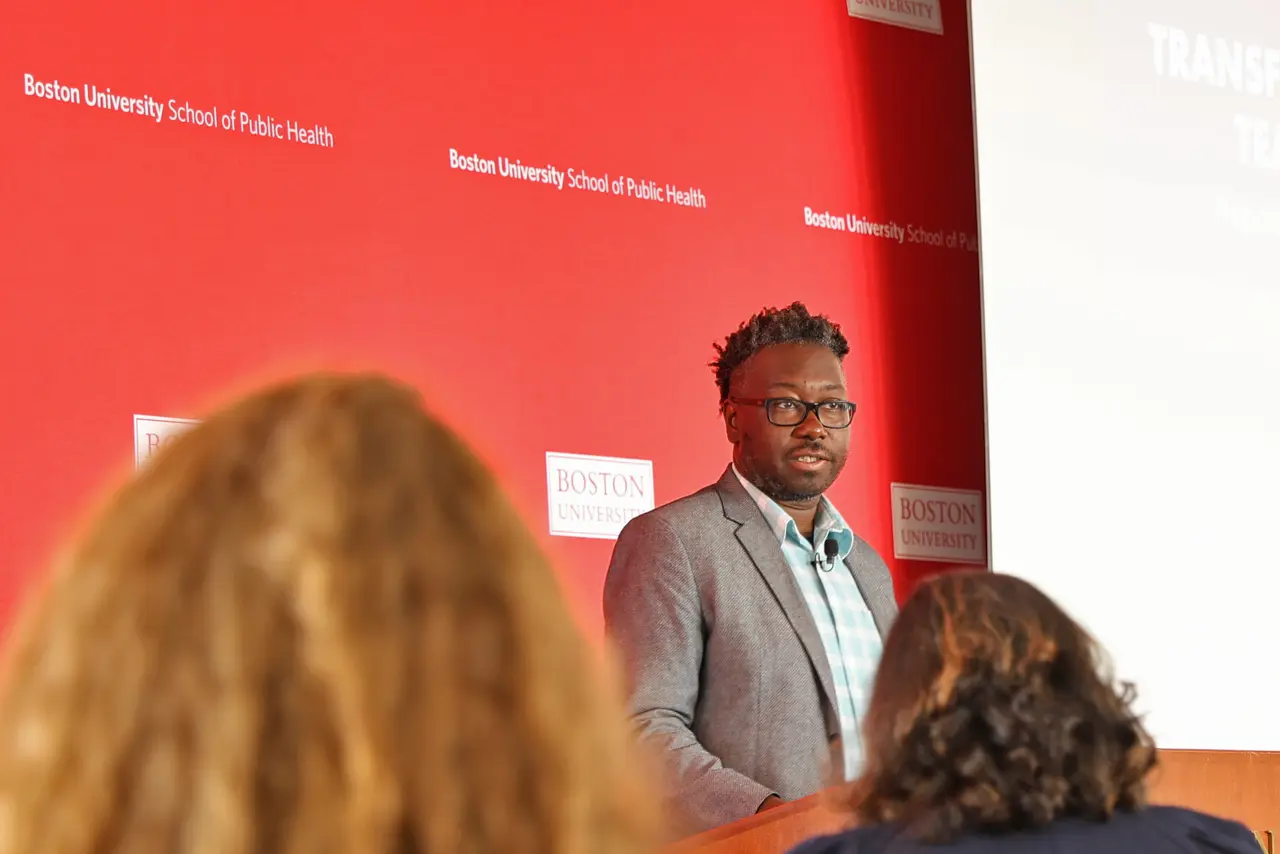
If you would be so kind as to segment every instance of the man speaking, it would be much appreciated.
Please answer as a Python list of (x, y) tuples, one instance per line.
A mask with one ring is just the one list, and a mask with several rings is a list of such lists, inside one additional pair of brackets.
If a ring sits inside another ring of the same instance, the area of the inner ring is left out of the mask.
[(606, 631), (621, 653), (629, 683), (629, 709), (644, 744), (659, 751), (668, 812), (680, 833), (700, 832), (814, 792), (833, 780), (852, 778), (860, 769), (859, 728), (884, 637), (896, 613), (892, 581), (885, 563), (866, 542), (853, 533), (824, 494), (845, 465), (855, 404), (849, 400), (842, 363), (850, 348), (838, 326), (797, 302), (784, 309), (764, 309), (726, 338), (713, 364), (732, 462), (717, 483), (632, 520), (619, 535), (604, 586)]

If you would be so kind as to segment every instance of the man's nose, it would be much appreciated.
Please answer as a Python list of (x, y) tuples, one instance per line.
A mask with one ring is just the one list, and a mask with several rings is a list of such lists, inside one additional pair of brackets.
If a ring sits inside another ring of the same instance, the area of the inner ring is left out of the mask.
[(806, 414), (805, 420), (795, 428), (795, 435), (808, 438), (818, 438), (826, 435), (826, 428), (821, 423), (815, 411), (809, 410)]

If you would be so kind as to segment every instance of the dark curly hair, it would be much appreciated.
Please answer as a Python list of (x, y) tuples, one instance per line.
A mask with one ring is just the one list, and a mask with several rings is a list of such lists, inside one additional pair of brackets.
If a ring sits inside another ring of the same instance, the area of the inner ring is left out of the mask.
[(736, 331), (726, 337), (723, 345), (714, 345), (718, 358), (710, 363), (715, 375), (720, 394), (720, 404), (724, 403), (730, 396), (730, 384), (733, 373), (753, 355), (766, 347), (790, 343), (809, 343), (829, 348), (841, 361), (849, 353), (849, 345), (839, 326), (823, 315), (812, 315), (803, 303), (797, 301), (782, 309), (767, 307), (740, 325)]
[(852, 806), (863, 823), (894, 823), (929, 843), (947, 843), (972, 832), (996, 833), (1041, 827), (1064, 817), (1103, 821), (1117, 810), (1136, 810), (1145, 804), (1147, 776), (1157, 763), (1154, 743), (1131, 708), (1133, 686), (1112, 681), (1104, 654), (1089, 635), (1040, 590), (1016, 577), (981, 572), (947, 573), (924, 583), (906, 603), (887, 639), (863, 733), (867, 756), (864, 774), (852, 787)]

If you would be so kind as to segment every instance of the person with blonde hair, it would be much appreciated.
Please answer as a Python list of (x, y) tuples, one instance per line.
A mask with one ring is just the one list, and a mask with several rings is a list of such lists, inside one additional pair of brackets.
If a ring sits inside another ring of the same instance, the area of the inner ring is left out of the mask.
[(905, 604), (887, 639), (862, 735), (868, 764), (850, 789), (847, 806), (861, 827), (805, 843), (792, 854), (911, 854), (942, 851), (973, 854), (1256, 854), (1259, 845), (1243, 825), (1186, 809), (1147, 806), (1147, 777), (1157, 764), (1157, 749), (1132, 707), (1133, 686), (1114, 681), (1102, 649), (1058, 605), (1033, 585), (1016, 577), (982, 572), (946, 573), (922, 584)]
[(485, 467), (401, 385), (375, 376), (316, 375), (281, 384), (232, 404), (183, 435), (116, 493), (55, 570), (10, 637), (0, 693), (0, 854), (525, 854), (631, 854), (648, 848), (651, 816), (620, 711), (561, 597), (551, 567)]

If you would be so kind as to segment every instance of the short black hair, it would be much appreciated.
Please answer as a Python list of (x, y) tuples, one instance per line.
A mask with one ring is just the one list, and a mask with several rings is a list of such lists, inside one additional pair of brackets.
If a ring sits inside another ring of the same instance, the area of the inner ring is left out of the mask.
[(752, 356), (761, 350), (778, 344), (805, 343), (823, 346), (830, 350), (842, 361), (849, 351), (849, 345), (839, 326), (824, 315), (812, 315), (803, 303), (797, 301), (782, 309), (766, 307), (743, 323), (720, 344), (713, 345), (719, 357), (710, 363), (716, 378), (722, 404), (729, 398), (731, 377), (736, 370)]

